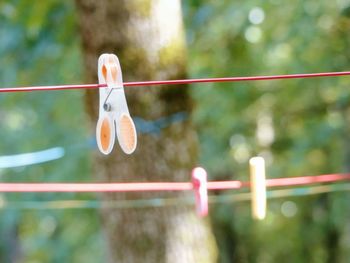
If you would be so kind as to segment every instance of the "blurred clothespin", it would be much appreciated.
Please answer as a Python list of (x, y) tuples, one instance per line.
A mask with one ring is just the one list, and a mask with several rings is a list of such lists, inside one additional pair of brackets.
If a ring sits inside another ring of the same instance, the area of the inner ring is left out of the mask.
[(115, 141), (115, 137), (116, 135), (121, 148), (126, 154), (130, 154), (135, 151), (137, 143), (137, 138), (136, 129), (133, 121), (130, 116), (124, 92), (121, 67), (117, 56), (113, 54), (103, 54), (99, 57), (98, 64), (98, 74), (99, 84), (106, 84), (108, 87), (99, 88), (100, 99), (99, 100), (99, 117), (96, 129), (96, 136), (98, 148), (102, 153), (107, 155), (112, 151)]
[(206, 170), (200, 167), (198, 167), (192, 170), (192, 180), (193, 188), (195, 193), (196, 207), (197, 215), (203, 217), (207, 215), (208, 213), (208, 204), (207, 183), (207, 175)]
[(265, 160), (261, 157), (254, 157), (249, 160), (250, 170), (251, 193), (252, 212), (252, 216), (254, 219), (261, 220), (265, 218), (266, 214), (266, 189), (265, 166)]

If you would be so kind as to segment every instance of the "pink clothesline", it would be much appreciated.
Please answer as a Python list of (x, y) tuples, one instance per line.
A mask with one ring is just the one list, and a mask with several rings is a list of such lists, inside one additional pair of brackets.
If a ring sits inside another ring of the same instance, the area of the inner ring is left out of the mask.
[[(0, 192), (132, 192), (155, 191), (188, 191), (194, 189), (192, 182), (157, 182), (155, 183), (0, 183)], [(266, 180), (266, 187), (275, 187), (303, 185), (307, 185), (321, 183), (327, 183), (341, 181), (350, 180), (350, 174), (326, 174), (328, 175), (309, 176), (285, 178), (270, 179)], [(245, 188), (250, 186), (250, 182), (234, 181), (209, 181), (207, 184), (207, 190), (224, 190)]]

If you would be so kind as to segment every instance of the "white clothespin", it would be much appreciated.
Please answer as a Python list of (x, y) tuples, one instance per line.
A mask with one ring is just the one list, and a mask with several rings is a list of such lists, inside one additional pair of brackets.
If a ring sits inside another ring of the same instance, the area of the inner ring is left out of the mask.
[(117, 56), (113, 54), (103, 54), (99, 57), (98, 64), (98, 74), (99, 84), (107, 84), (107, 87), (101, 88), (99, 90), (100, 97), (99, 104), (99, 117), (96, 129), (96, 137), (99, 150), (104, 154), (108, 154), (112, 151), (115, 141), (115, 137), (116, 135), (121, 148), (126, 154), (130, 154), (135, 151), (137, 143), (137, 138), (136, 129), (133, 121), (130, 116), (124, 92), (121, 67)]
[(261, 220), (265, 218), (266, 214), (266, 189), (265, 166), (265, 160), (261, 157), (254, 157), (249, 160), (250, 170), (251, 192), (252, 215), (254, 219)]
[(205, 169), (198, 167), (192, 170), (192, 180), (193, 188), (195, 193), (196, 207), (197, 215), (203, 217), (207, 215), (208, 213), (208, 204), (207, 183), (207, 174), (205, 170)]

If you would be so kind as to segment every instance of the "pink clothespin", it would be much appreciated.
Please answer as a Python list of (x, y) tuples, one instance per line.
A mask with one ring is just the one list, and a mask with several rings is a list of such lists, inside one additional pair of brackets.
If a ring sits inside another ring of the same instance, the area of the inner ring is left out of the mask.
[(113, 54), (103, 54), (99, 57), (98, 64), (98, 72), (99, 84), (106, 84), (107, 86), (99, 89), (100, 93), (99, 112), (99, 118), (96, 129), (96, 137), (99, 150), (104, 154), (108, 154), (112, 151), (116, 136), (122, 149), (127, 155), (132, 153), (136, 150), (137, 140), (136, 129), (133, 121), (130, 116), (124, 92), (121, 67), (117, 56)]
[(192, 170), (192, 180), (193, 188), (195, 193), (196, 207), (197, 215), (203, 217), (207, 215), (208, 213), (208, 204), (207, 183), (207, 175), (206, 170), (200, 167), (197, 167)]

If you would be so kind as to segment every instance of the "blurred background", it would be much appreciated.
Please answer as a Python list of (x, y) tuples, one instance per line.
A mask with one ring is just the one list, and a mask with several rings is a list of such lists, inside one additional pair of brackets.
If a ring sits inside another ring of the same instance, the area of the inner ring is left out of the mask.
[[(235, 83), (197, 84), (186, 88), (192, 100), (191, 111), (173, 111), (166, 115), (139, 116), (133, 112), (132, 99), (129, 103), (131, 114), (135, 115), (139, 133), (145, 136), (163, 136), (163, 128), (172, 123), (192, 120), (198, 137), (198, 160), (192, 165), (199, 164), (208, 170), (210, 180), (248, 180), (248, 159), (256, 155), (263, 156), (267, 163), (267, 177), (272, 178), (350, 172), (350, 79), (346, 77), (333, 78)], [(184, 52), (187, 76), (195, 78), (320, 72), (348, 70), (350, 63), (350, 0), (266, 1), (219, 1), (189, 0), (182, 2), (182, 17), (186, 47)], [(350, 192), (340, 191), (313, 195), (284, 197), (268, 200), (267, 218), (259, 223), (251, 220), (250, 202), (230, 202), (210, 205), (210, 214), (206, 226), (215, 238), (208, 245), (214, 256), (200, 261), (165, 260), (161, 262), (350, 262)], [(93, 160), (97, 152), (93, 128), (90, 124), (83, 90), (21, 93), (1, 93), (0, 99), (0, 177), (2, 182), (92, 182), (94, 177)], [(109, 256), (108, 247), (120, 248), (123, 244), (106, 244), (112, 240), (105, 237), (109, 230), (101, 221), (99, 196), (92, 194), (43, 194), (0, 194), (0, 262), (98, 262), (117, 261)], [(1, 0), (0, 8), (0, 87), (86, 83), (86, 45), (81, 36), (81, 6), (84, 1), (52, 0), (43, 1)], [(81, 200), (85, 208), (69, 209), (50, 203), (55, 200)], [(131, 1), (138, 6), (137, 13), (147, 9), (152, 1), (165, 6), (171, 2), (165, 0)], [(140, 247), (146, 251), (141, 256), (147, 258), (147, 246)], [(167, 181), (174, 181), (170, 175)], [(215, 195), (229, 194), (220, 192)]]

